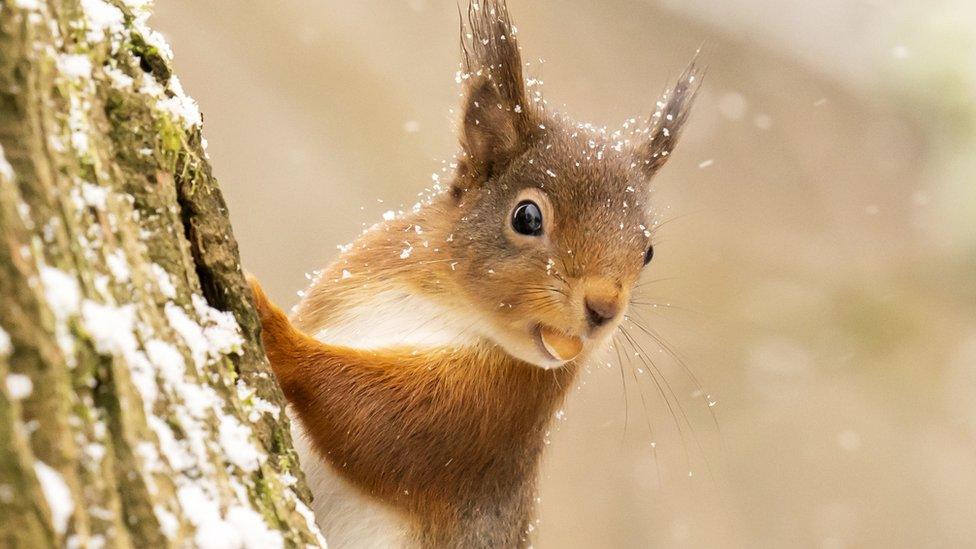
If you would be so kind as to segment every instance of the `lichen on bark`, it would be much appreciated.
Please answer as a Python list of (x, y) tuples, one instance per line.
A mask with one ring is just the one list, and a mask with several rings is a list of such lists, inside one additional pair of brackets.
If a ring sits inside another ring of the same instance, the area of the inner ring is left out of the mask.
[(0, 0), (0, 545), (13, 547), (78, 546), (299, 546), (324, 544), (307, 507), (310, 499), (292, 448), (282, 399), (268, 368), (223, 197), (211, 172), (198, 111), (173, 74), (169, 48), (146, 24), (149, 7), (147, 0)]

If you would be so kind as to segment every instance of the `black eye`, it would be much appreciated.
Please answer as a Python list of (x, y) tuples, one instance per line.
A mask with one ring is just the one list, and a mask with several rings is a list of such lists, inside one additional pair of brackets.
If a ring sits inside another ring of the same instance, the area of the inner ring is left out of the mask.
[(543, 224), (542, 214), (540, 209), (536, 203), (527, 200), (519, 203), (513, 211), (511, 223), (514, 230), (521, 234), (533, 236), (537, 236), (542, 234)]
[(644, 256), (644, 265), (647, 265), (652, 259), (654, 255), (654, 250), (653, 246), (649, 246)]

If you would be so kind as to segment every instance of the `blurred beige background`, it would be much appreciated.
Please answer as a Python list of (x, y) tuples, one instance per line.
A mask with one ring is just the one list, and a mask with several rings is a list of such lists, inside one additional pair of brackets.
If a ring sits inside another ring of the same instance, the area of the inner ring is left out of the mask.
[[(629, 116), (649, 114), (657, 94), (703, 43), (710, 72), (684, 141), (658, 180), (657, 203), (667, 218), (643, 300), (672, 307), (639, 306), (635, 314), (661, 333), (711, 396), (712, 408), (670, 354), (630, 327), (674, 391), (671, 413), (641, 357), (595, 366), (583, 376), (553, 434), (545, 464), (540, 521), (534, 534), (537, 547), (976, 547), (976, 29), (976, 8), (971, 1), (825, 0), (510, 0), (532, 75), (543, 78), (548, 100), (584, 120), (615, 126)], [(293, 304), (308, 272), (323, 265), (383, 211), (412, 200), (452, 155), (458, 15), (454, 0), (283, 0), (268, 2), (158, 0), (155, 25), (166, 34), (177, 53), (176, 67), (188, 92), (201, 104), (214, 165), (229, 203), (245, 263), (283, 304)]]

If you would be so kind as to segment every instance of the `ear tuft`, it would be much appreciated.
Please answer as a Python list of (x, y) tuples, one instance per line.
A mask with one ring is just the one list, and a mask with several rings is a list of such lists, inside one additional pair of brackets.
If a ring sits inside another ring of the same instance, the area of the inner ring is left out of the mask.
[(497, 173), (522, 150), (533, 135), (532, 110), (526, 99), (521, 58), (515, 30), (504, 0), (470, 0), (466, 16), (461, 16), (461, 39), (462, 59), (459, 79), (463, 87), (463, 100), (460, 139), (468, 165), (464, 171), (472, 177), (468, 184), (484, 183)]
[(648, 132), (642, 144), (638, 146), (637, 153), (639, 164), (648, 176), (653, 175), (668, 159), (675, 147), (687, 120), (701, 85), (705, 71), (697, 65), (697, 53), (695, 57), (682, 73), (673, 89), (666, 90), (661, 99), (657, 104), (657, 109), (651, 118)]

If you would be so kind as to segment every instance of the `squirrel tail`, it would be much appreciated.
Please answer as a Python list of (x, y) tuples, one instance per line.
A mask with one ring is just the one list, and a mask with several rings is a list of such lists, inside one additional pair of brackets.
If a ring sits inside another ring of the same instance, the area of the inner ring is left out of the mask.
[(299, 351), (309, 345), (309, 338), (294, 327), (284, 312), (270, 300), (255, 277), (249, 273), (244, 273), (252, 292), (254, 304), (262, 325), (261, 337), (267, 356), (276, 375), (280, 381), (288, 376), (295, 366), (299, 355), (304, 354)]
[(245, 271), (245, 278), (251, 290), (255, 308), (263, 325), (268, 321), (272, 321), (278, 317), (283, 317), (287, 320), (286, 315), (268, 298), (261, 285), (254, 275)]

